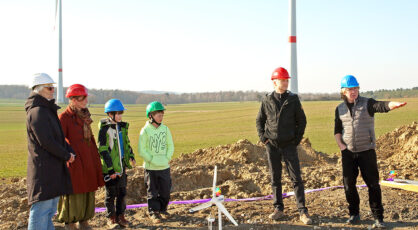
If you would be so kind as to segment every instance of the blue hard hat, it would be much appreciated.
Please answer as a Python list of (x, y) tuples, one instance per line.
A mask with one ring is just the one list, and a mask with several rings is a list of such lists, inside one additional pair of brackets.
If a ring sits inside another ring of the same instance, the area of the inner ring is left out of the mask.
[(121, 101), (117, 99), (111, 99), (107, 101), (105, 105), (105, 113), (120, 111), (122, 111), (126, 110), (123, 105)]
[(343, 77), (341, 81), (341, 88), (348, 88), (359, 87), (359, 84), (355, 77), (352, 75), (347, 75)]

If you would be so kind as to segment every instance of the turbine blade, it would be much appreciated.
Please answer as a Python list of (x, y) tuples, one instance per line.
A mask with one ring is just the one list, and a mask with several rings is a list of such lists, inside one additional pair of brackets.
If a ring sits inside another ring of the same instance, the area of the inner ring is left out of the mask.
[(55, 30), (56, 22), (57, 14), (58, 4), (58, 0), (56, 0), (55, 14), (54, 25), (54, 32)]
[(238, 224), (233, 218), (223, 205), (220, 203), (214, 203), (216, 204), (218, 208), (218, 212), (221, 211), (235, 226), (238, 226)]
[(214, 198), (216, 195), (216, 191), (215, 193), (216, 187), (217, 173), (217, 167), (215, 164), (214, 172), (213, 187), (213, 192), (212, 197)]
[(222, 219), (221, 212), (218, 208), (218, 229), (221, 230), (222, 230)]
[(190, 209), (189, 212), (192, 212), (190, 213), (194, 212), (207, 208), (212, 206), (214, 204), (210, 201), (202, 204), (200, 204), (200, 205)]

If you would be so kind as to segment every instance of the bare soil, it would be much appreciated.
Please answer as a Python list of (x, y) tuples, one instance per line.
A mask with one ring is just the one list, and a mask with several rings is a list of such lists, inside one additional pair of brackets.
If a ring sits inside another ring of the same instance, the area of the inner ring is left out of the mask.
[[(253, 144), (246, 140), (240, 140), (236, 143), (197, 150), (192, 153), (182, 155), (171, 162), (171, 171), (173, 183), (171, 200), (188, 200), (210, 198), (214, 166), (218, 165), (218, 177), (217, 184), (226, 198), (238, 198), (261, 197), (271, 194), (270, 177), (266, 160), (264, 144)], [(357, 229), (369, 229), (373, 221), (368, 202), (367, 188), (359, 188), (362, 221), (360, 225), (349, 226), (344, 223), (349, 214), (343, 188), (334, 189), (306, 194), (307, 206), (314, 222), (310, 227), (300, 223), (294, 197), (285, 198), (285, 219), (274, 222), (267, 217), (273, 211), (272, 200), (261, 200), (249, 202), (226, 202), (225, 206), (239, 224), (237, 228), (224, 217), (224, 229), (340, 229), (344, 228)], [(377, 150), (380, 178), (385, 180), (390, 170), (396, 170), (398, 178), (414, 180), (418, 180), (418, 122), (403, 126), (381, 136), (377, 141)], [(307, 138), (298, 147), (298, 151), (306, 190), (342, 185), (341, 158), (339, 154), (329, 155), (314, 150)], [(145, 208), (127, 210), (125, 217), (132, 223), (129, 229), (207, 229), (207, 218), (210, 214), (216, 217), (217, 212), (215, 207), (189, 214), (188, 210), (198, 204), (187, 205), (170, 205), (168, 210), (171, 216), (157, 224), (151, 221)], [(0, 180), (0, 229), (23, 229), (27, 227), (28, 211), (25, 177)], [(385, 220), (389, 228), (398, 229), (418, 229), (418, 193), (382, 186), (383, 202), (385, 210)], [(127, 204), (146, 203), (146, 193), (144, 183), (144, 171), (141, 166), (128, 171)], [(106, 218), (104, 213), (98, 213), (90, 222), (94, 229), (106, 229)], [(287, 174), (283, 172), (283, 192), (293, 192), (292, 184)], [(104, 187), (96, 193), (96, 207), (104, 207)], [(64, 224), (55, 222), (57, 229), (63, 229)], [(360, 175), (357, 184), (364, 184)]]

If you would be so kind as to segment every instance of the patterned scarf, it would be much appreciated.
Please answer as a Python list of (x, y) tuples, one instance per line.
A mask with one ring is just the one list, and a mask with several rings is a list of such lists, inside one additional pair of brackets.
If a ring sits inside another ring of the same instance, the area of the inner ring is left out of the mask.
[(90, 143), (91, 138), (92, 136), (91, 122), (92, 124), (93, 120), (91, 119), (91, 115), (88, 109), (89, 108), (79, 109), (75, 108), (75, 107), (70, 105), (71, 110), (75, 113), (77, 117), (78, 117), (84, 122), (83, 127), (83, 136), (85, 141), (89, 143)]

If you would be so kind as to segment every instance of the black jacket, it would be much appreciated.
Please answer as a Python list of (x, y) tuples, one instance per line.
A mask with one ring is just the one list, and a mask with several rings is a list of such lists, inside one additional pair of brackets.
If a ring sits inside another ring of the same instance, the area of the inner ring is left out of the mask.
[(61, 195), (72, 193), (72, 187), (70, 174), (65, 162), (70, 159), (72, 150), (65, 140), (61, 125), (57, 115), (57, 111), (60, 107), (56, 105), (54, 100), (49, 101), (45, 98), (36, 93), (32, 93), (27, 100), (25, 105), (25, 109), (27, 113), (27, 119), (26, 123), (27, 129), (28, 151), (27, 170), (27, 183), (28, 201), (29, 205), (39, 201), (48, 200)]
[(278, 100), (274, 98), (274, 92), (268, 94), (264, 97), (258, 114), (256, 120), (257, 131), (260, 139), (263, 143), (268, 139), (274, 145), (281, 147), (289, 145), (298, 145), (303, 137), (306, 125), (306, 117), (301, 105), (298, 95), (290, 92), (287, 98), (279, 109)]

